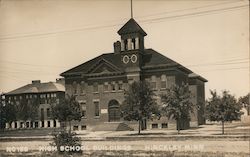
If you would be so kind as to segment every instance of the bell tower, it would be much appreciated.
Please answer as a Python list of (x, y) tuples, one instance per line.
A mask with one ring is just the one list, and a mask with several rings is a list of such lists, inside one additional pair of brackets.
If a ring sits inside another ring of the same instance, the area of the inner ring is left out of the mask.
[(146, 33), (132, 17), (118, 32), (118, 33), (121, 37), (121, 51), (138, 50), (143, 50), (144, 48), (144, 36), (148, 35)]
[(140, 74), (142, 61), (144, 49), (144, 38), (147, 34), (146, 33), (132, 17), (118, 32), (121, 38), (121, 47), (120, 52), (121, 56), (121, 60), (123, 64), (125, 71), (127, 74), (129, 80), (134, 80), (139, 81), (140, 79)]

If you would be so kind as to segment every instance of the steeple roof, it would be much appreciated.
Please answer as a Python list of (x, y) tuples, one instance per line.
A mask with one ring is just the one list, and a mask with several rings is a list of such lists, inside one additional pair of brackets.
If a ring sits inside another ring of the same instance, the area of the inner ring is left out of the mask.
[(118, 32), (119, 35), (131, 33), (140, 33), (145, 36), (147, 35), (146, 33), (132, 17)]

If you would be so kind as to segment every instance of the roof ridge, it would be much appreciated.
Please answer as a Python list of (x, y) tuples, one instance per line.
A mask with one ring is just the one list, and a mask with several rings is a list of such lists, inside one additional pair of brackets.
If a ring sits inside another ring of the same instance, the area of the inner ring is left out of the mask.
[(120, 35), (125, 34), (138, 32), (144, 35), (144, 36), (148, 35), (146, 33), (142, 28), (135, 20), (134, 18), (130, 18), (118, 31), (117, 33)]

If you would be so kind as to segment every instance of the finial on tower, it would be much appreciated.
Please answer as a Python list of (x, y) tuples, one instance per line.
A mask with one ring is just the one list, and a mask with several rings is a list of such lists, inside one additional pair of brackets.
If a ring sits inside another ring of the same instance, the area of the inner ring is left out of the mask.
[(132, 0), (131, 1), (131, 18), (133, 18), (133, 7)]

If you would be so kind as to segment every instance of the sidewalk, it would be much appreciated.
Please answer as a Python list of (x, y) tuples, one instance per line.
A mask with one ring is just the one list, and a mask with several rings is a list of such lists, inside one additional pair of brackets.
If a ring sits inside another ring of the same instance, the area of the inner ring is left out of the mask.
[[(221, 133), (221, 126), (218, 124), (211, 125), (203, 125), (198, 128), (193, 128), (186, 130), (181, 130), (179, 135), (176, 130), (161, 129), (153, 130), (143, 130), (139, 136), (137, 131), (95, 131), (97, 132), (89, 131), (76, 131), (79, 137), (84, 141), (124, 141), (147, 140), (159, 140), (157, 141), (166, 140), (173, 140), (171, 141), (180, 140), (190, 140), (188, 139), (197, 140), (201, 139), (206, 140), (221, 140), (225, 139), (230, 140), (235, 140), (248, 141), (250, 138), (250, 126), (243, 126), (236, 124), (230, 124), (225, 126), (225, 133), (223, 136)], [(37, 140), (41, 140), (48, 141), (52, 140), (53, 136), (49, 135), (38, 136), (34, 135), (26, 135), (20, 136), (4, 136), (0, 137), (0, 141), (16, 141), (23, 140), (21, 141)]]

